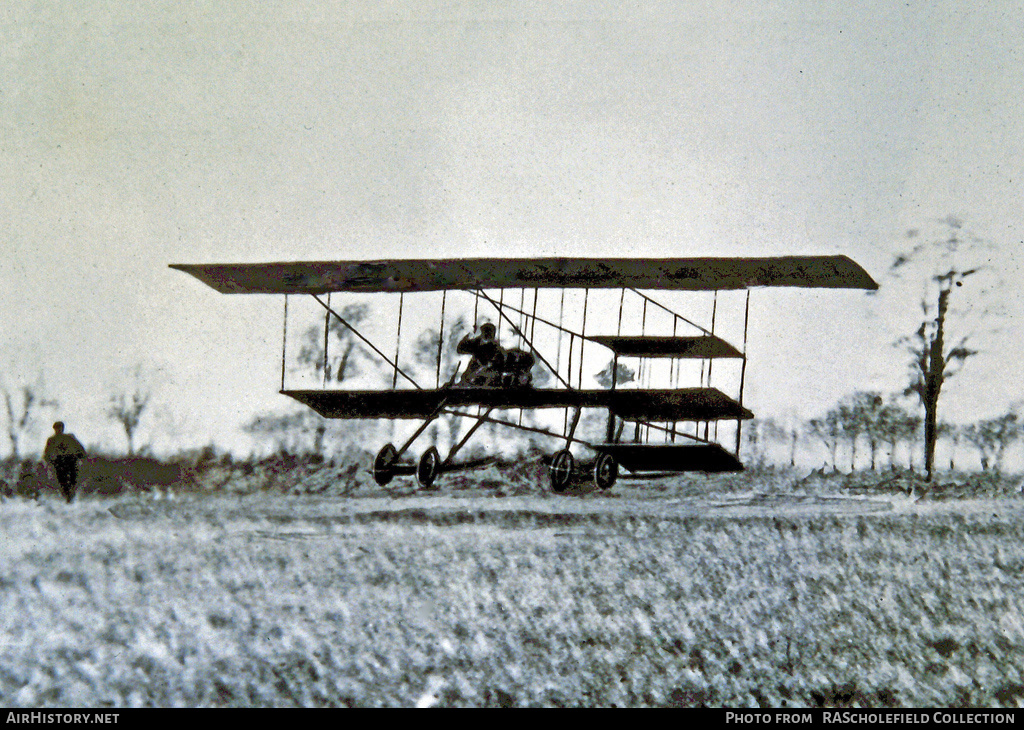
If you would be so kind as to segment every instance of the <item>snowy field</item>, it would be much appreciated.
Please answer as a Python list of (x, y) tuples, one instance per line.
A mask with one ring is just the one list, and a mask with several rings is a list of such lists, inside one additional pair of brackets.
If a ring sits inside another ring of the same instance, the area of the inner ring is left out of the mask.
[(7, 501), (0, 510), (0, 695), (8, 706), (701, 706), (1015, 706), (1024, 700), (1024, 503), (1019, 497), (933, 502), (902, 496), (877, 497), (741, 492), (702, 495), (624, 482), (608, 494), (493, 496), (493, 492), (462, 490), (429, 495), (328, 497), (272, 495), (86, 498), (69, 506), (51, 498)]

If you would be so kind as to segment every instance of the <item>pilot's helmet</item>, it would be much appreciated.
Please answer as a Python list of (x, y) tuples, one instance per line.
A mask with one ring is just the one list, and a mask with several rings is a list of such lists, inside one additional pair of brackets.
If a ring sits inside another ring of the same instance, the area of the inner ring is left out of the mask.
[(490, 338), (495, 336), (496, 332), (496, 328), (494, 324), (490, 323), (484, 323), (480, 328), (481, 334), (485, 336)]

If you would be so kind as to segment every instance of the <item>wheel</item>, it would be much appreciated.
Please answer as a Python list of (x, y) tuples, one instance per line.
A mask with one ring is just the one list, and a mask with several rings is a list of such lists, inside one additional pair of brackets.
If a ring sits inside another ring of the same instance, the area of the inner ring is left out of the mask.
[(374, 480), (378, 485), (383, 486), (389, 483), (395, 475), (395, 471), (394, 466), (397, 461), (398, 455), (397, 450), (393, 444), (389, 443), (382, 447), (375, 458), (372, 471)]
[(563, 492), (568, 485), (571, 478), (574, 466), (574, 460), (570, 451), (565, 449), (556, 453), (553, 457), (550, 469), (551, 484), (553, 492)]
[(597, 487), (602, 490), (610, 489), (614, 484), (618, 475), (618, 464), (612, 455), (608, 453), (601, 453), (597, 459), (594, 468), (594, 482)]
[(434, 481), (438, 475), (441, 461), (438, 451), (435, 447), (429, 447), (422, 455), (419, 461), (417, 469), (417, 479), (422, 486), (427, 489), (432, 488)]

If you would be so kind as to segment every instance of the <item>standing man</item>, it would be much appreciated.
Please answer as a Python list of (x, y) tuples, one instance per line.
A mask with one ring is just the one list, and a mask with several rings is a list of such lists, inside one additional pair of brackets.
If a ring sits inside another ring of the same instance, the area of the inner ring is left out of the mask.
[(59, 421), (53, 424), (54, 434), (47, 441), (43, 456), (44, 460), (49, 463), (54, 472), (63, 494), (68, 503), (71, 503), (75, 495), (78, 476), (78, 462), (85, 457), (86, 452), (81, 444), (74, 435), (64, 433), (64, 423)]

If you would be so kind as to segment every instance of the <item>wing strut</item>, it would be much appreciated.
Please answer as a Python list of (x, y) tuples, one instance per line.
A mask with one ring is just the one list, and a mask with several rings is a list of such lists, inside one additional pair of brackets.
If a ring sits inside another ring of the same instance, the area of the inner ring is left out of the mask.
[[(670, 362), (670, 372), (669, 376), (671, 388), (678, 387), (679, 368), (676, 358), (672, 358)], [(671, 440), (673, 444), (676, 439), (677, 421), (673, 421), (671, 431)], [(677, 336), (677, 329), (678, 319), (673, 318), (673, 337)]]
[(422, 387), (410, 376), (401, 369), (396, 362), (392, 362), (386, 355), (340, 315), (315, 294), (310, 294), (316, 301), (330, 313), (334, 315), (338, 320), (358, 337), (389, 365), (390, 365), (417, 389), (422, 391)]
[(488, 417), (493, 408), (488, 408), (481, 416), (477, 416), (477, 420), (456, 446), (454, 446), (439, 468), (442, 472), (450, 465), (456, 453), (465, 445), (476, 430), (482, 425), (489, 420)]
[[(329, 330), (330, 312), (329, 310), (325, 312), (324, 337), (323, 377), (323, 387), (326, 389), (328, 377), (328, 361), (329, 339)], [(327, 293), (327, 305), (330, 306), (330, 292)]]
[(560, 365), (561, 350), (563, 329), (562, 329), (564, 309), (565, 291), (564, 286), (561, 290), (560, 307), (558, 325), (558, 346), (556, 356), (556, 373)]
[(439, 332), (439, 337), (436, 368), (436, 379), (437, 387), (440, 387), (440, 373), (442, 361), (442, 356), (444, 341), (444, 334), (445, 312), (447, 290), (442, 292), (442, 301), (440, 317)]
[[(635, 288), (630, 287), (629, 290), (639, 296), (647, 302), (648, 301), (653, 304), (677, 318), (696, 328), (705, 334), (713, 335), (713, 329), (710, 331), (671, 309), (660, 302), (646, 295)], [(621, 302), (620, 304), (620, 314), (621, 312)], [(717, 289), (715, 291), (717, 297)], [(625, 289), (622, 290), (624, 294)]]
[(580, 419), (582, 408), (577, 406), (574, 411), (574, 414), (566, 439), (567, 449), (574, 439), (575, 433)]
[(395, 389), (397, 385), (398, 369), (397, 365), (399, 358), (400, 344), (401, 330), (404, 302), (404, 292), (400, 292), (399, 301), (398, 321), (396, 338), (395, 363), (392, 384), (392, 389)]
[[(493, 418), (489, 416), (482, 416), (458, 410), (447, 409), (443, 412), (446, 414), (472, 419), (481, 419), (485, 422), (520, 430), (526, 432), (535, 433), (551, 437), (557, 439), (567, 439), (565, 432), (559, 433), (551, 430), (525, 425), (519, 425), (514, 422)], [(583, 444), (589, 447), (593, 447), (592, 443), (573, 436), (570, 441)]]
[(286, 363), (285, 358), (286, 352), (287, 330), (288, 294), (285, 294), (284, 301), (283, 335), (282, 340), (282, 356), (281, 379), (281, 389), (283, 392), (285, 385), (285, 371)]
[[(717, 304), (718, 293), (717, 289), (714, 293), (710, 335), (714, 336), (714, 331), (716, 322)], [(714, 359), (708, 359), (707, 383), (710, 388), (711, 382), (712, 370)], [(705, 430), (704, 437), (706, 441), (709, 438), (710, 422), (705, 420)], [(716, 434), (717, 432), (717, 424), (716, 426)]]
[(589, 294), (589, 288), (584, 288), (584, 294), (583, 315), (580, 335), (581, 341), (581, 345), (580, 360), (578, 368), (578, 387), (582, 390), (583, 357), (586, 338), (586, 331), (587, 309)]
[[(748, 288), (746, 298), (746, 302), (744, 320), (743, 359), (741, 367), (739, 403), (742, 408), (746, 365), (747, 363), (747, 337), (749, 316), (750, 292)], [(739, 458), (740, 447), (741, 443), (741, 432), (742, 420), (737, 419), (736, 448), (735, 454), (737, 459)]]
[(443, 411), (446, 403), (447, 398), (442, 398), (440, 402), (433, 412), (425, 419), (423, 423), (416, 431), (402, 446), (397, 452), (396, 459), (400, 457), (412, 444)]

